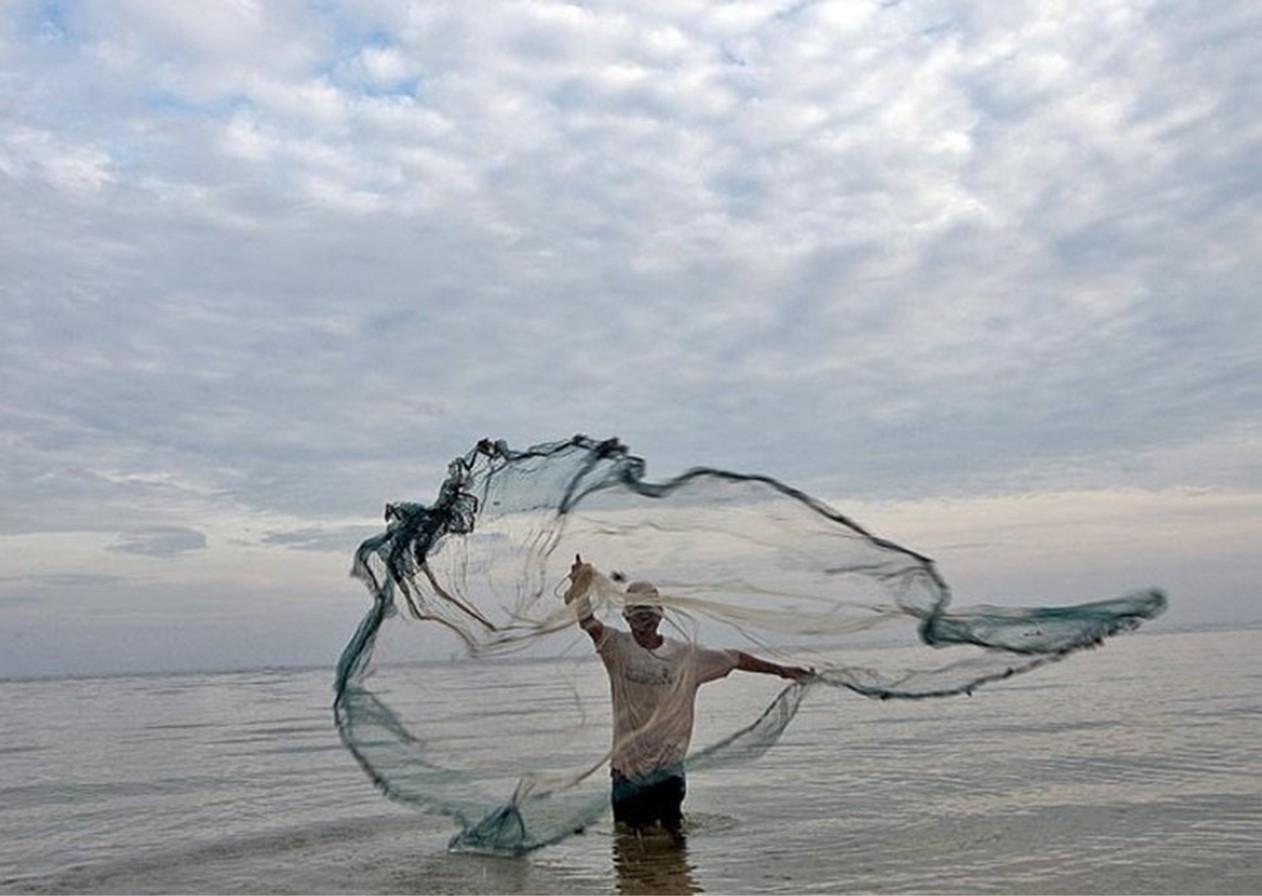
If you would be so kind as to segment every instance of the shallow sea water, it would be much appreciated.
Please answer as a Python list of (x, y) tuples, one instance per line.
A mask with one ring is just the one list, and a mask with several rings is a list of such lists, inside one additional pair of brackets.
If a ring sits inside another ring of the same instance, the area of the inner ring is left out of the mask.
[[(0, 682), (0, 891), (115, 893), (650, 893), (654, 892), (1223, 893), (1262, 893), (1262, 629), (1135, 635), (964, 697), (912, 702), (879, 702), (821, 688), (810, 693), (779, 746), (752, 765), (689, 776), (687, 846), (680, 852), (657, 840), (616, 837), (609, 819), (559, 844), (516, 859), (447, 853), (445, 844), (456, 829), (448, 820), (392, 804), (380, 796), (341, 744), (331, 721), (331, 670), (272, 671)], [(547, 665), (522, 664), (520, 674), (534, 688), (547, 688)], [(459, 708), (437, 686), (427, 712), (457, 716)], [(733, 700), (738, 691), (716, 691), (718, 701)]]

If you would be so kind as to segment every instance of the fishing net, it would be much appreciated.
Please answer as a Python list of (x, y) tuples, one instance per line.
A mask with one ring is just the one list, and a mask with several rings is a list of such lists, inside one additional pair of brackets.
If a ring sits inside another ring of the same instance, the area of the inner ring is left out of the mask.
[[(730, 678), (765, 680), (773, 689), (734, 700), (699, 725), (686, 761), (688, 773), (753, 760), (776, 743), (806, 694), (841, 688), (873, 698), (921, 698), (959, 694), (1093, 645), (1162, 612), (1166, 600), (1157, 590), (1076, 606), (1029, 608), (982, 606), (952, 609), (949, 589), (927, 557), (879, 537), (809, 495), (767, 477), (700, 468), (660, 484), (644, 480), (644, 463), (617, 442), (577, 437), (516, 452), (502, 442), (484, 441), (454, 462), (432, 505), (397, 503), (386, 507), (387, 529), (359, 546), (353, 571), (369, 588), (374, 602), (339, 660), (334, 717), (344, 743), (379, 787), (393, 799), (448, 815), (460, 824), (452, 848), (514, 855), (555, 842), (590, 825), (608, 811), (611, 738), (608, 682), (578, 621), (588, 611), (610, 629), (622, 628), (628, 578), (652, 582), (665, 615), (661, 633), (684, 644), (736, 650), (817, 672), (793, 683), (737, 671)], [(572, 562), (579, 555), (596, 569), (579, 601), (565, 602)]]

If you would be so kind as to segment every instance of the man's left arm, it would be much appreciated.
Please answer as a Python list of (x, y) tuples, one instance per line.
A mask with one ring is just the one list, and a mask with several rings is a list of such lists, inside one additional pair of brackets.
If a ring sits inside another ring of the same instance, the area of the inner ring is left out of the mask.
[(813, 670), (807, 668), (792, 666), (786, 666), (756, 657), (740, 651), (734, 651), (737, 660), (736, 668), (743, 671), (775, 675), (786, 679), (801, 680), (815, 675)]

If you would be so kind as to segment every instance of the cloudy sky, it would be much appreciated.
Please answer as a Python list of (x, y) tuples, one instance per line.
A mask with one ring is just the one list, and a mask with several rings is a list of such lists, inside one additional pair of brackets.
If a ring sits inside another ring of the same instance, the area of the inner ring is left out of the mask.
[(659, 479), (700, 464), (771, 475), (823, 497), (881, 534), (935, 557), (961, 603), (1095, 600), (1154, 584), (1170, 589), (1169, 626), (1259, 620), (1257, 544), (1262, 540), (1262, 96), (1257, 85), (1262, 8), (1251, 0), (715, 2), (511, 2), (11, 0), (0, 14), (0, 676), (333, 662), (369, 599), (346, 575), (355, 544), (378, 529), (386, 500), (430, 500), (449, 460), (488, 435), (521, 447), (578, 433), (623, 439)]

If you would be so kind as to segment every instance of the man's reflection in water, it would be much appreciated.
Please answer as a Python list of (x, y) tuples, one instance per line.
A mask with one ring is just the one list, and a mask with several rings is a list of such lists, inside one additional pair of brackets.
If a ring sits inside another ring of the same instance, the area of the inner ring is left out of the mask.
[(613, 857), (618, 883), (617, 889), (619, 894), (691, 894), (704, 892), (693, 877), (693, 866), (688, 862), (686, 838), (682, 832), (671, 834), (657, 827), (637, 831), (618, 824), (613, 841)]

